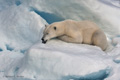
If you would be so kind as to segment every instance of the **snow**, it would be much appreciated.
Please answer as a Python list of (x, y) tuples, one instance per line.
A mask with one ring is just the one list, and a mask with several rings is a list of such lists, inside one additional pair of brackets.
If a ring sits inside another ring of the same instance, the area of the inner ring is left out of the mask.
[(12, 5), (14, 6), (10, 6), (9, 9), (6, 9), (1, 12), (0, 13), (0, 19), (1, 17), (0, 26), (0, 31), (1, 37), (0, 35), (1, 40), (0, 41), (3, 43), (0, 43), (1, 46), (4, 46), (0, 48), (4, 50), (5, 50), (5, 47), (3, 47), (8, 45), (9, 48), (14, 48), (16, 50), (25, 49), (27, 48), (38, 40), (39, 40), (39, 35), (40, 37), (39, 33), (42, 26), (44, 26), (45, 23), (46, 25), (46, 21), (44, 20), (39, 16), (32, 11), (30, 13), (30, 11), (26, 9), (22, 6), (17, 7), (16, 5)]
[[(36, 54), (35, 56), (37, 60), (35, 60), (35, 62), (40, 61), (42, 65), (39, 66), (38, 64), (35, 65), (39, 68), (38, 69), (41, 67), (42, 67), (43, 73), (40, 74), (43, 75), (45, 71), (45, 74), (46, 72), (45, 77), (46, 75), (50, 75), (52, 74), (50, 73), (54, 73), (52, 75), (56, 77), (59, 77), (56, 79), (62, 78), (60, 77), (76, 76), (81, 76), (79, 77), (86, 75), (86, 74), (90, 74), (94, 72), (96, 72), (100, 70), (103, 70), (107, 68), (107, 65), (100, 61), (102, 60), (101, 58), (97, 59), (99, 61), (94, 62), (95, 57), (100, 55), (96, 55), (97, 53), (95, 49), (94, 51), (92, 50), (81, 47), (83, 45), (76, 45), (78, 46), (71, 44), (67, 44), (64, 46), (57, 46), (57, 47), (55, 46), (60, 44), (58, 43), (54, 44), (56, 45), (51, 45), (54, 43), (50, 43), (52, 44), (44, 45), (39, 46), (39, 44), (35, 45), (32, 49), (30, 49), (28, 54), (30, 58), (35, 58), (32, 56), (36, 53), (33, 52), (35, 52), (39, 55), (42, 55), (38, 57), (37, 56)], [(93, 56), (88, 57), (86, 56), (87, 54), (85, 53), (88, 53), (92, 55), (95, 55)], [(69, 47), (69, 49), (65, 49), (69, 46), (73, 46), (71, 47)], [(51, 79), (51, 76), (49, 77), (47, 77), (47, 79)], [(90, 59), (90, 57), (94, 58), (94, 59)], [(92, 51), (94, 53), (89, 53)], [(95, 65), (99, 65), (99, 67), (97, 66)], [(72, 50), (69, 50), (70, 48)], [(47, 63), (48, 65), (45, 64)], [(64, 42), (63, 44), (65, 44)], [(34, 49), (35, 47), (35, 50)], [(85, 69), (87, 70), (84, 70)]]
[[(62, 1), (54, 0), (18, 0), (0, 0), (0, 80), (99, 80), (119, 80), (120, 78), (119, 73), (120, 75), (120, 27), (119, 29), (120, 23), (119, 24), (120, 15), (120, 6), (118, 1), (116, 0), (105, 0), (107, 1), (101, 0), (60, 0)], [(95, 22), (103, 29), (107, 36), (109, 43), (109, 47), (105, 52), (100, 49), (99, 47), (90, 45), (80, 44), (67, 43), (56, 39), (51, 40), (46, 44), (42, 44), (41, 39), (44, 27), (45, 24), (49, 24), (53, 22), (64, 20), (64, 19), (83, 20), (87, 19)]]

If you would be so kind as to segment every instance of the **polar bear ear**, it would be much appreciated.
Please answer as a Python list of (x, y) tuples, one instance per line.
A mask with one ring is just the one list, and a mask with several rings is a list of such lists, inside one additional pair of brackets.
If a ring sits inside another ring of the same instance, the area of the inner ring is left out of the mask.
[(45, 24), (45, 27), (49, 26)]
[(57, 29), (55, 25), (54, 28), (55, 31)]

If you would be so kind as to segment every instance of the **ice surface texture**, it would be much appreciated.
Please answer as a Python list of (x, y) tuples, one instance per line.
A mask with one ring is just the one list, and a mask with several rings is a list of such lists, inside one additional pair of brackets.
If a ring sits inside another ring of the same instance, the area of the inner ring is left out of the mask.
[[(120, 18), (120, 14), (119, 5), (113, 0), (110, 2), (107, 0), (106, 1), (100, 0), (60, 0), (62, 1), (56, 0), (0, 0), (0, 80), (119, 80), (120, 78), (119, 73), (120, 75), (120, 35), (119, 37), (120, 30), (119, 26), (120, 26), (119, 20)], [(87, 19), (96, 22), (105, 32), (108, 38), (114, 45), (114, 46), (113, 50), (109, 50), (105, 52), (102, 51), (99, 47), (91, 46), (90, 45), (66, 43), (59, 40), (55, 40), (55, 39), (50, 41), (46, 44), (42, 44), (40, 40), (43, 34), (42, 34), (44, 27), (45, 24), (49, 24), (58, 21), (65, 20), (63, 19), (83, 20)]]

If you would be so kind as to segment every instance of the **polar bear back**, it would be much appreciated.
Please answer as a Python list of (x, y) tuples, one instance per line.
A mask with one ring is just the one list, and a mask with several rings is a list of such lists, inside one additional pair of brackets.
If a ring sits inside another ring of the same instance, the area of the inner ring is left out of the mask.
[(67, 31), (71, 33), (67, 33), (71, 35), (76, 34), (80, 34), (82, 36), (83, 40), (82, 44), (83, 43), (88, 44), (92, 44), (92, 40), (91, 42), (92, 38), (92, 37), (95, 31), (98, 31), (96, 30), (100, 29), (95, 23), (87, 20), (85, 21), (76, 21), (70, 20), (66, 20), (64, 25), (66, 26), (64, 27), (68, 27), (67, 30)]

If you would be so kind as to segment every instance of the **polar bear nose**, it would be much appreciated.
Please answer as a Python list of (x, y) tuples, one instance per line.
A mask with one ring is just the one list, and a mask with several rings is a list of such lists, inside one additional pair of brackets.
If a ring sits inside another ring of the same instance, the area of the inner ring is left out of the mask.
[(44, 38), (40, 39), (43, 41), (44, 41)]
[(48, 40), (46, 40), (41, 42), (45, 44), (47, 41)]
[(45, 44), (45, 43), (48, 41), (43, 39), (45, 38), (40, 39), (43, 41), (41, 42)]

